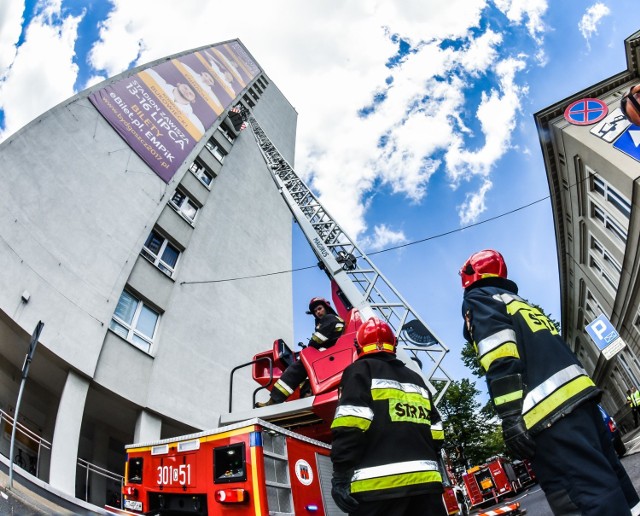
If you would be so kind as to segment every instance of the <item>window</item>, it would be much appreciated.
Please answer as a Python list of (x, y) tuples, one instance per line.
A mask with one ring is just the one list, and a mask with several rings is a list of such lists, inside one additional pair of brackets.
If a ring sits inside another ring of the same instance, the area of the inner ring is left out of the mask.
[(189, 170), (200, 180), (202, 184), (209, 189), (213, 179), (213, 175), (206, 169), (206, 167), (196, 160), (190, 165)]
[(221, 164), (226, 156), (226, 151), (214, 140), (212, 139), (207, 141), (205, 145)]
[(611, 269), (617, 272), (619, 279), (622, 269), (618, 262), (613, 257), (610, 253), (595, 237), (591, 236), (591, 248), (603, 259), (604, 263), (608, 265)]
[(605, 211), (596, 204), (592, 202), (591, 207), (592, 218), (599, 220), (609, 232), (610, 232), (621, 241), (626, 245), (627, 237), (627, 232), (621, 228), (619, 224), (612, 219)]
[(227, 127), (223, 124), (221, 124), (218, 128), (219, 130), (226, 139), (231, 143), (233, 143), (235, 139), (235, 135), (230, 131), (228, 127)]
[(598, 194), (611, 204), (622, 214), (628, 219), (630, 218), (631, 210), (631, 203), (623, 196), (612, 187), (603, 179), (590, 171), (591, 189), (594, 192)]
[(603, 267), (598, 260), (595, 259), (593, 255), (589, 255), (590, 259), (589, 265), (601, 278), (605, 280), (607, 284), (611, 286), (614, 291), (617, 289), (617, 283), (612, 279), (610, 275)]
[(110, 324), (110, 329), (130, 342), (137, 347), (146, 352), (149, 352), (156, 330), (160, 314), (156, 311), (152, 309), (139, 299), (125, 290), (121, 295)]
[(141, 254), (158, 268), (170, 277), (173, 275), (180, 252), (176, 247), (169, 242), (169, 240), (156, 231), (152, 230), (144, 245)]
[(588, 288), (586, 294), (585, 308), (591, 317), (587, 323), (591, 322), (594, 319), (598, 316), (605, 313), (605, 312), (599, 302), (595, 298)]
[(196, 217), (199, 207), (192, 201), (189, 198), (181, 189), (177, 189), (172, 197), (170, 201), (170, 205), (191, 223), (193, 223)]

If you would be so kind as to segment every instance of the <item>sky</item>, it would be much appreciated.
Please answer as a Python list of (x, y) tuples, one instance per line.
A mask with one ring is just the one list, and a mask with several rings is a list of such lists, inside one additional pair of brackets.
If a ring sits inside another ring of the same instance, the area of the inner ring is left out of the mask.
[[(460, 266), (473, 252), (491, 247), (502, 252), (522, 296), (543, 307), (555, 320), (560, 320), (559, 277), (549, 192), (533, 113), (626, 69), (623, 40), (640, 29), (635, 20), (636, 0), (448, 0), (349, 0), (239, 0), (235, 2), (95, 0), (0, 0), (0, 142), (61, 101), (108, 77), (167, 55), (238, 37), (299, 114), (294, 169), (306, 181), (341, 227), (357, 242), (450, 351), (442, 366), (454, 380), (471, 376), (460, 360), (462, 337)], [(310, 297), (331, 295), (325, 274), (317, 269), (294, 272), (295, 341), (306, 341), (312, 329), (311, 317), (303, 315)], [(303, 237), (294, 229), (293, 269), (314, 265), (315, 259)]]

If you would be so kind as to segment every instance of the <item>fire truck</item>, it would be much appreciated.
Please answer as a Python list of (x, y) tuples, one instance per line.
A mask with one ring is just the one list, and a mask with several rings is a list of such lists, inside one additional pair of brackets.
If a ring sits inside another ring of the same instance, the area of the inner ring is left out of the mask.
[(500, 499), (506, 496), (515, 494), (521, 486), (510, 462), (505, 457), (497, 457), (482, 465), (475, 466), (467, 470), (462, 476), (472, 508), (489, 502), (493, 502), (497, 503)]
[[(232, 109), (230, 119), (238, 131), (241, 123), (248, 122), (275, 184), (318, 259), (318, 265), (329, 276), (334, 307), (345, 323), (345, 330), (334, 346), (322, 352), (309, 346), (296, 353), (279, 338), (271, 348), (254, 356), (253, 360), (230, 371), (229, 413), (221, 415), (219, 428), (174, 438), (128, 445), (122, 509), (106, 507), (113, 514), (178, 514), (212, 515), (313, 514), (322, 515), (341, 514), (331, 497), (330, 427), (338, 401), (338, 386), (344, 369), (358, 357), (353, 344), (358, 327), (369, 317), (378, 316), (393, 328), (398, 340), (397, 356), (410, 367), (424, 376), (422, 362), (425, 356), (431, 366), (425, 380), (438, 403), (452, 380), (440, 365), (448, 350), (370, 260), (337, 224), (268, 138), (251, 113), (243, 106)], [(286, 403), (254, 409), (257, 392), (271, 389), (286, 367), (296, 360), (303, 361), (309, 380), (308, 396), (298, 390)], [(233, 381), (236, 371), (249, 367), (258, 386), (247, 410), (236, 410), (233, 401)], [(451, 501), (450, 515), (459, 512)]]

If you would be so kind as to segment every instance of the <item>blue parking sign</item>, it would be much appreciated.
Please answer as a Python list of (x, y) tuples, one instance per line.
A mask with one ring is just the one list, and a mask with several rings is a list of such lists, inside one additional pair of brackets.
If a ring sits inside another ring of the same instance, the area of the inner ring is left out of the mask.
[(585, 329), (589, 334), (596, 345), (604, 357), (608, 360), (614, 356), (627, 345), (612, 324), (603, 313), (585, 327)]

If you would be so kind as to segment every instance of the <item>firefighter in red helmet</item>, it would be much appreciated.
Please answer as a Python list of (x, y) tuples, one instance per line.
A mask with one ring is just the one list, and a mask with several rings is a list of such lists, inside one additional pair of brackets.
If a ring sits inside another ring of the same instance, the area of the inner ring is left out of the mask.
[(473, 343), (481, 365), (485, 371), (490, 396), (501, 420), (505, 444), (514, 457), (531, 459), (534, 470), (554, 514), (615, 515), (638, 513), (640, 500), (614, 449), (597, 407), (601, 393), (546, 315), (519, 296), (517, 284), (507, 278), (507, 267), (502, 255), (494, 250), (485, 250), (472, 254), (459, 271), (464, 290), (462, 313), (464, 320), (463, 334), (466, 340)]
[[(310, 300), (307, 314), (315, 316), (315, 330), (309, 341), (309, 346), (322, 350), (332, 347), (337, 341), (344, 329), (344, 321), (336, 313), (331, 306), (330, 302), (320, 297), (315, 297)], [(288, 367), (274, 385), (268, 401), (256, 403), (256, 407), (260, 408), (265, 406), (284, 402), (307, 377), (307, 372), (302, 362), (298, 360)]]
[(341, 382), (341, 395), (331, 428), (333, 437), (331, 455), (333, 466), (332, 495), (339, 508), (352, 515), (411, 515), (446, 516), (442, 498), (442, 478), (437, 462), (444, 437), (440, 416), (433, 403), (431, 394), (422, 377), (396, 358), (396, 337), (388, 324), (376, 318), (370, 318), (359, 327), (356, 340), (358, 359), (344, 370)]

